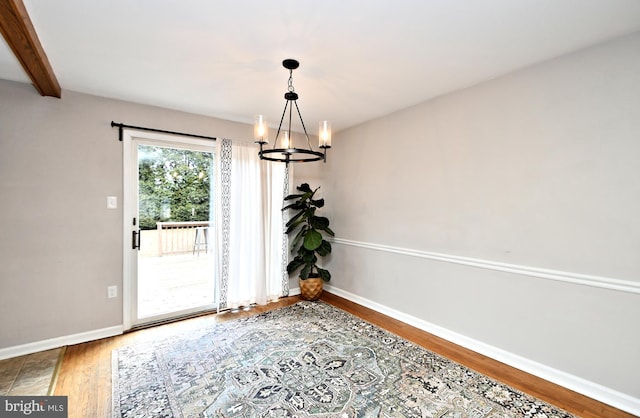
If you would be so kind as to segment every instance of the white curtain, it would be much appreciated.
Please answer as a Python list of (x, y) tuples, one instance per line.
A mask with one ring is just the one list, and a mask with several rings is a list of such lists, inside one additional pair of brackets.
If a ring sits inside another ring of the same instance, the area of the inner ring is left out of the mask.
[(224, 138), (220, 143), (221, 149), (220, 172), (218, 186), (218, 243), (219, 265), (218, 306), (219, 310), (266, 303), (288, 294), (288, 276), (286, 272), (287, 246), (282, 213), (283, 199), (288, 189), (288, 178), (286, 166), (280, 163), (271, 163), (259, 160), (257, 147), (252, 144), (236, 143)]

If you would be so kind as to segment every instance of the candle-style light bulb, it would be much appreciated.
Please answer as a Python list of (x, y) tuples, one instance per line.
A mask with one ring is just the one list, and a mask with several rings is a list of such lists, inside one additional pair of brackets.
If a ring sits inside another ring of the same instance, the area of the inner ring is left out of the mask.
[(331, 123), (328, 121), (319, 121), (319, 148), (331, 148)]
[(254, 122), (254, 138), (255, 142), (262, 143), (268, 143), (268, 136), (269, 132), (267, 123), (263, 115), (256, 115)]
[(292, 148), (291, 137), (290, 139), (289, 131), (283, 131), (282, 148), (287, 149)]

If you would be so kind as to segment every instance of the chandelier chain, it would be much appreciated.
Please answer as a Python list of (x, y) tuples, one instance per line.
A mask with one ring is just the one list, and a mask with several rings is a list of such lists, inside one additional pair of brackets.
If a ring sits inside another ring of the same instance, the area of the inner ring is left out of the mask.
[(293, 79), (292, 74), (293, 70), (288, 70), (290, 71), (290, 75), (288, 81), (288, 91), (291, 92), (295, 92), (295, 90), (293, 84)]

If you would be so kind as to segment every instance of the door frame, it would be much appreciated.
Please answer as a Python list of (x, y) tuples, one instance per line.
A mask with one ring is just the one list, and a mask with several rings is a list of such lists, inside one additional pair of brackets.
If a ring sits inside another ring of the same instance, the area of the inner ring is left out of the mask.
[(134, 177), (137, 177), (138, 168), (137, 151), (133, 149), (137, 144), (136, 139), (151, 143), (155, 143), (160, 146), (171, 146), (171, 144), (182, 144), (210, 149), (216, 159), (218, 152), (216, 143), (209, 140), (131, 129), (123, 129), (123, 199), (122, 203), (123, 211), (123, 277), (122, 290), (123, 312), (123, 329), (127, 331), (138, 325), (143, 324), (137, 322), (137, 315), (135, 311), (137, 298), (137, 278), (133, 276), (137, 274), (138, 267), (137, 263), (138, 257), (133, 255), (135, 251), (131, 248), (131, 232), (134, 227), (131, 223), (132, 218), (138, 213), (138, 201), (137, 190), (134, 184)]

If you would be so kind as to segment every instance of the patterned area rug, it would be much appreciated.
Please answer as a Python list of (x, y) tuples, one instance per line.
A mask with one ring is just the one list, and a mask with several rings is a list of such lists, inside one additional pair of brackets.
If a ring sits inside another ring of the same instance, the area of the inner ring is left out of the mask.
[(156, 344), (121, 348), (113, 352), (113, 417), (210, 417), (228, 418), (269, 417), (421, 417), (571, 417), (567, 413), (444, 358), (323, 302), (300, 302), (291, 306), (223, 323), (160, 341)]

